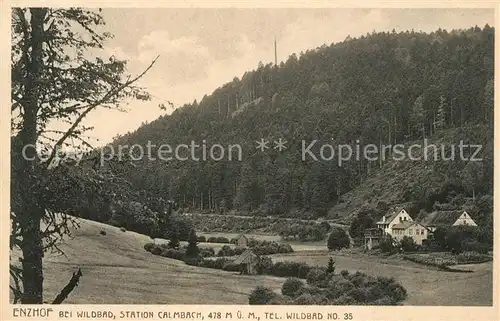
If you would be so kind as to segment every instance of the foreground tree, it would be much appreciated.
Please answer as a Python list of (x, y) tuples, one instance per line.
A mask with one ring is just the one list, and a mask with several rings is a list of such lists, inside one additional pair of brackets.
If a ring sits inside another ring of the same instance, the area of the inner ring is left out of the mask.
[(195, 229), (191, 229), (191, 230), (188, 237), (188, 245), (186, 249), (186, 256), (189, 257), (193, 258), (197, 257), (199, 253), (198, 242), (198, 237), (197, 237)]
[(331, 250), (339, 250), (343, 248), (349, 248), (350, 244), (350, 240), (348, 235), (347, 234), (344, 229), (338, 227), (334, 227), (328, 238), (327, 245), (328, 249)]
[[(74, 191), (74, 182), (83, 187), (88, 182), (90, 187), (89, 193), (102, 192), (107, 182), (116, 182), (116, 177), (110, 174), (109, 169), (95, 177), (95, 168), (71, 176), (68, 168), (76, 164), (61, 152), (61, 147), (68, 146), (68, 140), (80, 142), (82, 146), (92, 147), (82, 134), (91, 128), (82, 127), (82, 120), (91, 112), (99, 108), (119, 109), (119, 103), (128, 98), (149, 99), (149, 94), (135, 84), (152, 66), (156, 59), (138, 76), (125, 75), (126, 62), (112, 57), (108, 59), (92, 58), (92, 54), (97, 54), (110, 34), (97, 31), (105, 23), (99, 13), (76, 8), (66, 9), (42, 8), (14, 8), (12, 12), (11, 66), (12, 86), (11, 124), (12, 136), (11, 155), (12, 159), (11, 178), (11, 250), (19, 247), (22, 253), (21, 267), (11, 265), (11, 275), (14, 279), (16, 299), (26, 304), (43, 304), (43, 275), (42, 262), (45, 251), (54, 249), (58, 240), (70, 232), (71, 218), (66, 215), (59, 216), (54, 214), (61, 211), (60, 200), (69, 192)], [(48, 127), (55, 121), (67, 123), (67, 131), (54, 131)], [(116, 197), (113, 191), (109, 196)]]

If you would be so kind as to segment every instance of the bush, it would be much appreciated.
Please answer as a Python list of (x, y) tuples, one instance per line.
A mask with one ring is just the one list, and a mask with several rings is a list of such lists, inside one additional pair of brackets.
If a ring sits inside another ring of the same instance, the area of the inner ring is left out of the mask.
[(317, 285), (327, 280), (327, 274), (325, 269), (319, 268), (311, 268), (309, 272), (306, 277), (307, 281), (307, 284), (312, 285)]
[(159, 254), (160, 255), (164, 257), (171, 258), (169, 259), (183, 260), (185, 256), (185, 252), (179, 250), (166, 248), (168, 249), (162, 249)]
[(469, 252), (463, 252), (457, 255), (457, 261), (459, 264), (476, 263), (480, 263), (490, 261), (493, 259), (489, 256), (481, 253), (473, 252), (467, 251)]
[(276, 293), (275, 293), (269, 288), (261, 286), (258, 286), (250, 293), (249, 298), (249, 304), (252, 305), (265, 305), (270, 303), (276, 297)]
[(202, 247), (201, 249), (200, 247), (200, 256), (205, 257), (211, 257), (215, 256), (215, 252), (214, 248), (206, 248)]
[(151, 252), (153, 247), (157, 247), (156, 246), (154, 243), (148, 242), (150, 243), (146, 243), (144, 246), (144, 249), (149, 252)]
[(120, 227), (120, 231), (125, 232), (126, 232), (126, 228), (124, 227)]
[(210, 236), (206, 241), (206, 242), (211, 243), (225, 243), (229, 244), (230, 243), (229, 241), (226, 237), (220, 236)]
[(384, 253), (393, 253), (395, 250), (394, 243), (391, 237), (389, 236), (385, 236), (379, 243), (379, 249)]
[(200, 252), (200, 251), (197, 244), (197, 237), (195, 229), (191, 229), (189, 234), (188, 241), (188, 245), (186, 249), (186, 256), (193, 258), (197, 258)]
[(400, 241), (401, 247), (405, 252), (411, 252), (416, 250), (417, 248), (417, 246), (415, 242), (412, 238), (408, 236), (404, 236)]
[(307, 293), (304, 293), (299, 296), (293, 301), (293, 304), (298, 305), (314, 305), (316, 301), (315, 300), (311, 294)]
[(344, 270), (341, 271), (341, 275), (345, 278), (348, 278), (349, 277), (349, 273), (348, 271), (344, 269)]
[(297, 296), (298, 295), (298, 291), (304, 286), (303, 282), (300, 279), (296, 278), (288, 278), (283, 284), (282, 286), (281, 293), (286, 296), (288, 296), (293, 298)]
[(201, 243), (206, 242), (207, 240), (205, 236), (198, 236), (197, 239), (198, 242)]
[(102, 230), (100, 230), (100, 234), (102, 235), (106, 235), (107, 234), (106, 231)]
[(278, 262), (274, 264), (270, 272), (271, 275), (282, 277), (294, 277), (304, 279), (308, 274), (311, 268), (306, 264), (302, 262), (288, 262)]
[(190, 257), (186, 256), (185, 258), (184, 256), (184, 262), (188, 265), (197, 266), (201, 266), (203, 261), (203, 258), (199, 257)]
[(475, 240), (467, 240), (462, 243), (461, 249), (462, 251), (473, 252), (484, 254), (488, 253), (489, 247), (489, 246), (483, 243), (481, 243)]
[(262, 257), (261, 257), (257, 265), (257, 268), (258, 274), (270, 274), (273, 268), (273, 263), (270, 257), (264, 256)]
[(327, 245), (329, 250), (339, 250), (343, 248), (349, 248), (350, 244), (350, 241), (348, 236), (344, 229), (338, 227), (334, 227), (336, 228), (333, 228), (328, 239)]

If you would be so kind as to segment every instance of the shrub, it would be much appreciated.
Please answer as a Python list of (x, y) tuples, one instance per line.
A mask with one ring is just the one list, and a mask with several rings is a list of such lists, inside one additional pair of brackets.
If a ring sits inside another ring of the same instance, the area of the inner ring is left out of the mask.
[(326, 271), (327, 274), (331, 274), (335, 272), (335, 262), (331, 256), (329, 259), (329, 260)]
[(249, 304), (252, 305), (264, 305), (268, 304), (276, 297), (276, 293), (275, 293), (269, 288), (261, 286), (258, 286), (250, 293), (249, 298)]
[(158, 246), (155, 245), (155, 246), (151, 248), (151, 253), (155, 255), (160, 255), (162, 252), (162, 248)]
[(202, 264), (203, 260), (203, 258), (199, 257), (190, 257), (186, 256), (185, 258), (184, 256), (184, 262), (188, 265), (196, 266), (200, 266)]
[(348, 278), (349, 277), (349, 273), (348, 271), (344, 269), (345, 270), (342, 270), (340, 274), (345, 278)]
[(215, 251), (214, 249), (210, 247), (211, 248), (206, 248), (202, 247), (201, 249), (200, 247), (200, 255), (203, 257), (211, 257), (215, 256)]
[(311, 305), (315, 304), (315, 301), (312, 295), (308, 293), (304, 293), (299, 296), (293, 301), (293, 304), (298, 305)]
[(125, 232), (126, 232), (126, 228), (124, 227), (120, 227), (120, 231)]
[(149, 252), (151, 252), (153, 247), (157, 246), (153, 243), (149, 242), (150, 243), (146, 243), (144, 246), (144, 249)]
[(395, 249), (393, 239), (389, 236), (385, 237), (379, 242), (379, 249), (384, 253), (393, 253)]
[(302, 262), (284, 262), (278, 262), (274, 264), (271, 270), (271, 275), (282, 277), (295, 277), (305, 279), (311, 268), (306, 264)]
[(106, 235), (107, 234), (106, 231), (102, 230), (100, 230), (100, 234), (102, 235)]
[(281, 291), (282, 294), (293, 298), (297, 296), (298, 292), (304, 285), (302, 281), (300, 279), (296, 278), (289, 278), (283, 283)]
[(408, 236), (404, 236), (400, 241), (401, 247), (405, 252), (411, 252), (416, 250), (417, 248), (417, 246), (415, 242), (412, 238)]
[(479, 242), (475, 240), (467, 240), (462, 243), (461, 249), (462, 251), (473, 252), (484, 254), (488, 253), (489, 247), (488, 245)]
[(480, 253), (468, 251), (469, 252), (463, 252), (457, 255), (457, 261), (459, 264), (474, 263), (479, 263), (489, 261), (493, 259), (490, 256)]
[(183, 260), (185, 255), (185, 252), (179, 250), (173, 249), (168, 249), (168, 248), (160, 251), (159, 255), (169, 258), (179, 260)]
[(196, 231), (193, 229), (191, 229), (188, 239), (188, 245), (186, 249), (186, 256), (193, 258), (199, 257), (198, 256), (200, 251), (197, 244), (197, 238)]
[(345, 279), (334, 282), (328, 284), (327, 293), (329, 299), (335, 299), (340, 297), (340, 296), (354, 288), (354, 284), (350, 281), (346, 279)]
[(273, 263), (270, 257), (264, 256), (262, 257), (261, 257), (257, 265), (257, 270), (259, 274), (270, 274), (272, 270), (273, 266)]
[(197, 241), (200, 243), (206, 242), (207, 240), (205, 236), (197, 236)]
[(310, 285), (317, 285), (325, 281), (326, 281), (327, 277), (326, 270), (321, 268), (312, 268), (307, 275), (306, 280), (307, 278), (307, 283)]
[(350, 241), (348, 236), (344, 229), (338, 227), (334, 227), (336, 228), (333, 228), (328, 239), (327, 245), (329, 250), (338, 250), (344, 248), (348, 248), (350, 245)]

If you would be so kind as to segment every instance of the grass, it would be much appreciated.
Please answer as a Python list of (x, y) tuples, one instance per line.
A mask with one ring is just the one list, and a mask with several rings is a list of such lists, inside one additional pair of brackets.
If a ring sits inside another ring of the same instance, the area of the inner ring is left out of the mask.
[[(44, 262), (44, 277), (45, 301), (52, 301), (60, 290), (64, 287), (77, 267), (81, 267), (83, 275), (80, 283), (65, 302), (72, 304), (248, 304), (248, 295), (257, 285), (264, 285), (278, 292), (285, 279), (271, 276), (242, 276), (237, 273), (189, 266), (182, 262), (154, 255), (144, 250), (144, 244), (151, 241), (150, 237), (129, 231), (124, 233), (118, 228), (87, 220), (81, 220), (81, 228), (74, 232), (75, 238), (67, 240), (61, 247), (67, 256), (59, 256), (47, 253)], [(492, 304), (492, 262), (466, 265), (475, 273), (453, 273), (433, 270), (421, 265), (399, 259), (383, 258), (357, 253), (330, 253), (325, 250), (299, 250), (293, 245), (296, 253), (272, 255), (274, 263), (280, 260), (301, 261), (311, 264), (326, 266), (330, 255), (336, 260), (336, 271), (347, 270), (351, 272), (360, 271), (375, 276), (395, 277), (408, 291), (408, 297), (404, 305), (466, 305), (486, 306)], [(201, 245), (215, 246), (215, 243), (205, 243)], [(100, 235), (101, 230), (106, 231), (106, 235)], [(12, 257), (17, 261), (13, 252)]]
[[(237, 273), (189, 266), (182, 262), (154, 255), (144, 250), (144, 244), (152, 241), (149, 237), (129, 231), (124, 233), (118, 228), (87, 220), (81, 220), (81, 228), (74, 232), (75, 239), (68, 239), (61, 247), (67, 256), (59, 256), (47, 253), (44, 262), (44, 295), (46, 301), (52, 301), (59, 292), (67, 283), (78, 266), (81, 267), (83, 275), (79, 284), (64, 303), (71, 304), (248, 304), (248, 294), (258, 285), (265, 285), (278, 290), (285, 279), (268, 276), (241, 276)], [(106, 231), (106, 235), (101, 235), (100, 230)]]
[(375, 276), (393, 277), (408, 290), (408, 299), (403, 303), (407, 305), (480, 306), (491, 306), (493, 293), (493, 266), (492, 262), (454, 266), (454, 268), (475, 271), (471, 273), (454, 273), (432, 269), (416, 263), (405, 261), (400, 258), (382, 258), (359, 253), (352, 253), (348, 255), (339, 255), (334, 252), (322, 251), (306, 251), (287, 254), (277, 254), (271, 256), (274, 261), (299, 261), (317, 265), (326, 266), (331, 255), (336, 263), (336, 271), (346, 270), (353, 272), (360, 271)]

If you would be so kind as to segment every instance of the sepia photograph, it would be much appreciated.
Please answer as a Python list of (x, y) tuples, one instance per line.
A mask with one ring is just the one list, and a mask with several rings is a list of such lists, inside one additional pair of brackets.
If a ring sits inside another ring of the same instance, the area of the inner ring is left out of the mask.
[[(439, 306), (494, 307), (494, 244), (493, 192), (495, 8), (293, 8), (43, 7), (31, 7), (10, 7), (10, 148), (10, 178), (5, 180), (10, 216), (9, 273), (9, 304), (140, 305)], [(277, 319), (316, 319), (314, 315), (286, 312)], [(167, 311), (155, 318), (183, 318)], [(148, 316), (129, 312), (112, 318)], [(111, 317), (89, 313), (77, 316), (83, 318)], [(352, 320), (352, 316), (339, 314), (339, 320)], [(203, 319), (195, 313), (183, 317)]]

